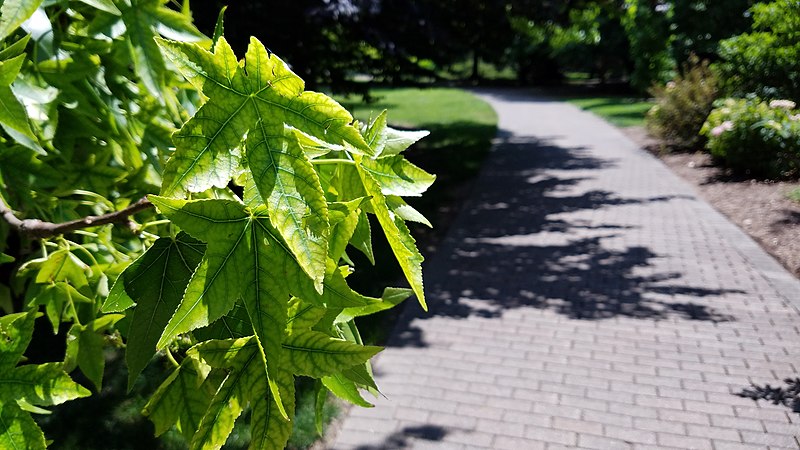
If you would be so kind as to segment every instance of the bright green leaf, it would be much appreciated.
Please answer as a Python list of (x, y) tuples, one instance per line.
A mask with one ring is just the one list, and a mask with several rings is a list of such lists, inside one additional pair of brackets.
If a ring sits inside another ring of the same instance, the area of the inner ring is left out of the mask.
[(437, 178), (409, 162), (401, 155), (380, 157), (376, 160), (365, 158), (361, 160), (361, 167), (371, 175), (379, 184), (382, 192), (386, 195), (407, 196), (421, 196)]
[[(317, 174), (298, 144), (294, 134), (286, 133), (282, 124), (270, 125), (261, 118), (247, 135), (247, 157), (249, 166), (261, 197), (265, 202), (270, 212), (270, 222), (279, 231), (306, 273), (314, 280), (317, 290), (321, 291), (325, 270), (325, 258), (327, 252), (329, 229), (327, 205)], [(259, 76), (255, 72), (250, 76)]]
[(416, 131), (403, 131), (394, 129), (390, 127), (386, 127), (384, 132), (385, 138), (383, 150), (378, 156), (392, 156), (400, 153), (418, 141), (430, 134), (429, 132), (424, 130)]
[[(403, 220), (390, 211), (385, 197), (378, 182), (359, 163), (357, 169), (366, 192), (373, 197), (371, 202), (376, 216), (383, 229), (392, 250), (423, 309), (428, 310), (425, 300), (421, 265), (424, 259), (417, 248), (415, 242)], [(360, 163), (362, 158), (356, 154), (356, 161)]]
[(37, 10), (42, 2), (42, 0), (4, 0), (0, 5), (0, 42), (8, 36), (14, 31)]
[(322, 383), (334, 394), (338, 397), (355, 405), (368, 408), (375, 406), (365, 400), (358, 390), (356, 384), (342, 375), (337, 373), (322, 378)]
[(242, 137), (256, 126), (259, 120), (274, 126), (287, 124), (333, 144), (349, 144), (351, 151), (373, 154), (356, 129), (351, 126), (352, 116), (334, 100), (322, 94), (303, 90), (305, 85), (276, 55), (268, 53), (262, 44), (253, 37), (243, 62), (240, 66), (225, 38), (219, 38), (212, 54), (199, 46), (163, 40), (158, 41), (166, 56), (171, 59), (188, 80), (203, 91), (210, 99), (183, 127), (175, 136), (176, 150), (166, 167), (162, 195), (180, 195), (188, 191), (195, 192), (203, 191), (213, 186), (225, 186), (231, 178), (237, 165), (236, 157), (230, 154), (231, 149), (238, 147)]

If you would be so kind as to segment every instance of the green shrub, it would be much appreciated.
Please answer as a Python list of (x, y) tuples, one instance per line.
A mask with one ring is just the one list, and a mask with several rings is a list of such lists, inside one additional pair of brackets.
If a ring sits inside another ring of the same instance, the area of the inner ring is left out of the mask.
[(745, 99), (726, 99), (715, 104), (716, 108), (710, 114), (701, 131), (708, 139), (707, 148), (716, 159), (737, 172), (760, 177), (774, 178), (797, 177), (800, 173), (800, 115), (794, 102), (786, 100), (763, 101), (756, 97)]
[(753, 31), (720, 42), (719, 53), (722, 60), (717, 66), (722, 80), (725, 93), (732, 96), (742, 96), (749, 93), (754, 93), (764, 98), (790, 98), (800, 102), (800, 2), (781, 0), (776, 2), (757, 4), (751, 10), (754, 22)]
[(716, 77), (710, 69), (707, 61), (701, 62), (694, 56), (684, 68), (684, 74), (678, 76), (667, 85), (654, 87), (651, 91), (656, 100), (656, 104), (651, 108), (646, 117), (646, 124), (649, 131), (654, 135), (672, 146), (683, 148), (692, 148), (703, 144), (703, 137), (699, 134), (703, 124), (711, 111), (718, 92)]

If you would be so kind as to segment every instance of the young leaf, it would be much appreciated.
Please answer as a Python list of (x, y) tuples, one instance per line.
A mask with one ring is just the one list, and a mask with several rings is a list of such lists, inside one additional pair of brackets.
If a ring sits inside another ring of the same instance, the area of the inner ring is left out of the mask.
[(380, 184), (381, 190), (385, 195), (408, 196), (421, 196), (437, 178), (409, 162), (401, 155), (380, 157), (376, 160), (365, 158), (361, 160), (362, 168), (371, 174), (374, 179)]
[(321, 380), (325, 387), (327, 388), (338, 397), (355, 405), (367, 408), (375, 406), (365, 400), (358, 390), (358, 388), (354, 382), (348, 379), (341, 374), (332, 374), (332, 375), (324, 377)]
[(385, 138), (383, 150), (378, 156), (390, 156), (399, 154), (418, 141), (430, 134), (430, 132), (425, 130), (413, 131), (403, 131), (394, 129), (390, 127), (386, 127), (384, 133)]

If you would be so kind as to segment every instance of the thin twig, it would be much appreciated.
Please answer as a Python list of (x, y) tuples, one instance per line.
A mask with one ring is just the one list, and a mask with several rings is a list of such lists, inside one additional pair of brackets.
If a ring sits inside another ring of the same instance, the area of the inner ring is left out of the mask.
[(0, 214), (4, 220), (21, 233), (36, 238), (46, 238), (71, 232), (80, 229), (114, 223), (125, 222), (129, 216), (153, 206), (151, 202), (145, 197), (119, 211), (96, 216), (89, 216), (71, 221), (60, 223), (45, 222), (38, 219), (19, 219), (4, 200), (0, 196)]

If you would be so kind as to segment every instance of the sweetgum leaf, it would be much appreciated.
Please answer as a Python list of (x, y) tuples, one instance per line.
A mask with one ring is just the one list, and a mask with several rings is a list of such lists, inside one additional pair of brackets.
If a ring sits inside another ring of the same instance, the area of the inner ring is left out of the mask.
[(287, 363), (293, 373), (318, 378), (334, 374), (342, 370), (364, 362), (382, 350), (380, 347), (358, 345), (353, 343), (331, 337), (321, 332), (307, 330), (286, 337), (283, 343), (287, 358)]
[(175, 136), (176, 152), (166, 166), (162, 195), (179, 195), (188, 191), (195, 192), (203, 191), (213, 186), (224, 186), (232, 176), (236, 160), (225, 157), (229, 150), (238, 146), (245, 133), (256, 126), (259, 119), (267, 120), (272, 125), (287, 124), (333, 144), (349, 144), (351, 149), (368, 154), (373, 153), (356, 129), (350, 125), (353, 117), (334, 100), (322, 94), (303, 90), (305, 84), (275, 54), (269, 54), (259, 41), (252, 37), (244, 62), (240, 65), (224, 37), (220, 37), (211, 53), (196, 45), (163, 40), (157, 40), (165, 55), (172, 60), (187, 79), (204, 92), (209, 100), (198, 112)]
[[(292, 374), (284, 369), (283, 363), (278, 365), (277, 378), (271, 381), (279, 385), (281, 391), (286, 393), (283, 397), (283, 405), (279, 408), (274, 397), (270, 393), (267, 377), (264, 376), (262, 352), (255, 336), (246, 338), (208, 341), (198, 344), (188, 351), (188, 355), (199, 358), (212, 367), (226, 370), (228, 374), (213, 397), (190, 444), (190, 449), (220, 448), (232, 430), (234, 422), (248, 403), (251, 408), (251, 438), (250, 449), (283, 449), (292, 429), (291, 420), (294, 416), (294, 383)], [(281, 414), (281, 409), (286, 411), (288, 419)]]
[(324, 277), (329, 227), (327, 204), (316, 172), (300, 147), (294, 134), (286, 132), (283, 125), (271, 125), (260, 119), (254, 128), (248, 133), (246, 146), (248, 162), (256, 187), (269, 210), (271, 223), (281, 234), (300, 264), (320, 289)]
[[(315, 304), (340, 307), (363, 306), (374, 301), (351, 290), (333, 262), (328, 260), (322, 293), (317, 292), (313, 282), (301, 268), (266, 216), (264, 207), (253, 211), (236, 201), (215, 199), (190, 201), (151, 196), (151, 200), (163, 214), (192, 236), (209, 243), (206, 254), (191, 279), (181, 303), (163, 333), (157, 347), (162, 348), (177, 335), (209, 324), (228, 313), (239, 298), (244, 298), (245, 303), (270, 301), (278, 304), (285, 311), (289, 293)], [(262, 337), (263, 344), (267, 345), (274, 340)], [(255, 290), (251, 287), (257, 284), (259, 288)]]
[(116, 283), (121, 283), (136, 306), (132, 313), (125, 356), (129, 374), (128, 383), (129, 389), (156, 351), (156, 345), (164, 328), (176, 310), (194, 270), (200, 262), (205, 250), (205, 245), (183, 232), (173, 238), (160, 238), (139, 258), (122, 273)]
[(361, 164), (363, 158), (356, 154), (356, 167), (364, 189), (368, 195), (372, 196), (371, 204), (375, 214), (386, 236), (392, 250), (423, 309), (428, 310), (425, 300), (421, 265), (424, 259), (417, 248), (415, 242), (403, 220), (389, 209), (386, 198), (381, 190), (381, 186), (371, 174)]
[(0, 448), (28, 448), (41, 449), (45, 448), (44, 436), (27, 411), (23, 410), (18, 402), (28, 405), (42, 406), (57, 405), (69, 400), (90, 395), (89, 391), (72, 381), (60, 363), (32, 364), (16, 366), (30, 342), (37, 312), (8, 314), (0, 319), (0, 418), (4, 426), (0, 428)]
[(182, 361), (181, 365), (172, 372), (151, 397), (141, 413), (148, 417), (155, 424), (155, 435), (159, 436), (168, 430), (172, 425), (177, 424), (186, 438), (190, 440), (199, 426), (200, 421), (205, 413), (217, 388), (212, 378), (207, 379), (211, 367), (194, 358), (188, 357)]
[(385, 195), (408, 196), (421, 196), (437, 178), (409, 162), (401, 155), (381, 157), (376, 160), (366, 158), (361, 160), (362, 167), (379, 183), (381, 190)]

